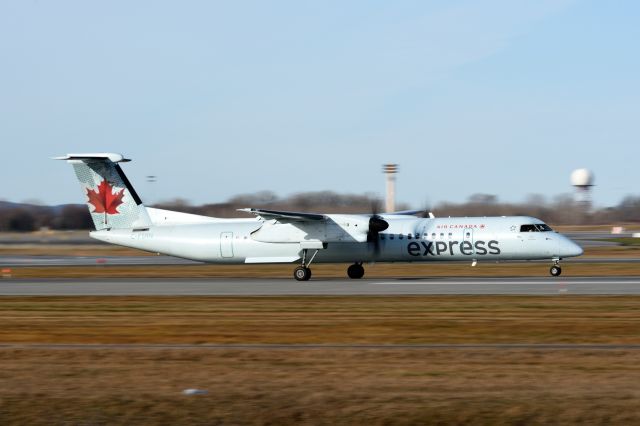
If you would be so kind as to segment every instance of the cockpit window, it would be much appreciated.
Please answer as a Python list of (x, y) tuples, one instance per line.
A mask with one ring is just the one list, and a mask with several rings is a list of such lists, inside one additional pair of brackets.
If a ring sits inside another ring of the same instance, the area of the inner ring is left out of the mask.
[(553, 231), (548, 225), (544, 224), (524, 224), (526, 225), (521, 225), (520, 230), (520, 232), (551, 232)]

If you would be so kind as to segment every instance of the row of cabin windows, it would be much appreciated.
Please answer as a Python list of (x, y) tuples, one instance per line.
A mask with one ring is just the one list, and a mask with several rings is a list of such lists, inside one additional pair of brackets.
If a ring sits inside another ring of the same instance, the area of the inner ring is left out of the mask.
[[(388, 236), (390, 240), (394, 240), (395, 236), (397, 235), (398, 239), (404, 239), (405, 235), (404, 234), (380, 234), (380, 239), (383, 240)], [(420, 239), (420, 234), (416, 234), (408, 233), (405, 237), (410, 240), (415, 238), (416, 239)], [(428, 232), (421, 235), (423, 239), (428, 239)], [(439, 233), (440, 239), (445, 239), (445, 233)], [(435, 240), (437, 236), (437, 233), (432, 233), (431, 238)], [(470, 238), (472, 233), (467, 232), (465, 235), (466, 238)], [(453, 233), (449, 232), (448, 237), (449, 239), (453, 238)]]
[[(552, 228), (545, 224), (526, 224), (520, 226), (520, 232), (553, 232)], [(404, 239), (405, 235), (403, 234), (384, 234), (380, 234), (380, 238), (383, 240), (385, 239), (386, 235), (388, 235), (390, 240), (392, 240), (396, 237), (394, 236), (397, 235), (398, 239)], [(415, 238), (416, 239), (420, 239), (420, 234), (416, 234), (408, 233), (405, 237), (410, 240)], [(431, 239), (435, 240), (437, 238), (437, 234), (435, 232), (431, 234)], [(423, 239), (428, 239), (429, 235), (427, 232), (421, 235)], [(465, 232), (465, 238), (471, 238), (471, 232)], [(445, 233), (440, 233), (439, 236), (440, 240), (445, 238)], [(449, 231), (448, 236), (449, 239), (453, 238), (453, 233)]]

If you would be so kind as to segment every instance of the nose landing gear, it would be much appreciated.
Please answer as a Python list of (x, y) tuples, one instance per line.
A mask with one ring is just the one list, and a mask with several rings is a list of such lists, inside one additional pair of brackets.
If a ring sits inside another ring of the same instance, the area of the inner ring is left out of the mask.
[(550, 269), (550, 274), (555, 277), (560, 276), (562, 272), (562, 270), (560, 266), (560, 262), (559, 259), (555, 259), (557, 260), (554, 260), (554, 264)]

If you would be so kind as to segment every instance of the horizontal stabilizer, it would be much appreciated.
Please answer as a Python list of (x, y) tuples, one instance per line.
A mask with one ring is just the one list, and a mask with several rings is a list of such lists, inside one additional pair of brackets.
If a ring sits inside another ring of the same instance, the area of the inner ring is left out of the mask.
[(52, 159), (59, 160), (64, 160), (71, 161), (69, 160), (89, 161), (94, 160), (98, 161), (103, 160), (109, 160), (114, 163), (123, 162), (128, 162), (132, 160), (126, 159), (122, 154), (114, 153), (77, 153), (75, 154), (67, 154), (66, 156), (54, 157)]

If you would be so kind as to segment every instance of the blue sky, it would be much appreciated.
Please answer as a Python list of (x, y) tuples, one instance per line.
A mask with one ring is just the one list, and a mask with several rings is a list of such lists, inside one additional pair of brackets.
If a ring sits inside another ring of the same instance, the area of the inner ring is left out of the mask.
[[(512, 0), (466, 1), (369, 1), (109, 2), (0, 0), (0, 137), (3, 155), (0, 198), (15, 201), (35, 199), (45, 203), (81, 202), (82, 197), (70, 167), (48, 159), (67, 152), (120, 151), (135, 160), (124, 168), (143, 198), (153, 202), (181, 197), (196, 203), (225, 201), (231, 195), (269, 189), (281, 195), (304, 191), (329, 190), (348, 193), (384, 192), (381, 163), (399, 162), (398, 199), (417, 207), (444, 200), (461, 201), (474, 193), (490, 193), (508, 201), (520, 201), (533, 192), (552, 197), (570, 191), (569, 174), (576, 167), (589, 167), (596, 173), (595, 203), (601, 206), (617, 204), (626, 194), (639, 194), (640, 124), (640, 1)], [(158, 175), (158, 183), (146, 183), (145, 175)]]

